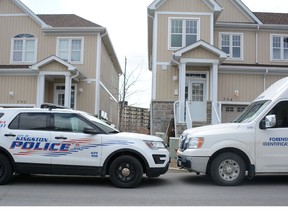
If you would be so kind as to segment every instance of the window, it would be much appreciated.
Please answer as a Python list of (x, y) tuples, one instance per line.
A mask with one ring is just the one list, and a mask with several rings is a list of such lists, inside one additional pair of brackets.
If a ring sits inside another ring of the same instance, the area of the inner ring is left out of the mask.
[(242, 34), (234, 33), (220, 33), (220, 47), (222, 50), (223, 51), (228, 54), (230, 59), (235, 59), (242, 60), (243, 58), (242, 54), (243, 52), (243, 47), (242, 49), (243, 44), (242, 39), (243, 41), (243, 36)]
[(9, 128), (9, 129), (22, 130), (48, 130), (49, 113), (21, 113), (10, 123)]
[(270, 111), (268, 115), (274, 114), (275, 116), (276, 114), (276, 124), (274, 128), (287, 128), (288, 126), (288, 101), (284, 101), (280, 102)]
[(170, 22), (170, 48), (180, 48), (191, 45), (197, 41), (199, 37), (199, 29), (198, 25), (199, 21), (198, 20), (184, 19), (171, 19)]
[(271, 54), (272, 60), (288, 60), (288, 36), (274, 36), (276, 35), (272, 36), (272, 41), (271, 39), (272, 47), (272, 56)]
[(17, 63), (34, 63), (36, 60), (36, 39), (33, 35), (29, 34), (18, 34), (20, 35), (16, 35), (13, 39), (12, 46), (12, 62)]
[(57, 56), (64, 60), (68, 62), (75, 63), (82, 63), (83, 61), (82, 57), (83, 55), (83, 39), (81, 38), (58, 38), (57, 52)]
[(74, 114), (73, 114), (58, 113), (54, 114), (54, 130), (57, 131), (74, 132), (78, 133), (82, 133), (83, 132), (85, 127), (92, 128), (92, 126)]

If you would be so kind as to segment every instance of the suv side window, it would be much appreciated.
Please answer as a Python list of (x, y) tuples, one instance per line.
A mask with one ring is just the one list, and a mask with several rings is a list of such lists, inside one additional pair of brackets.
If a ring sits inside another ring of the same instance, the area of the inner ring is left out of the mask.
[(5, 113), (0, 113), (0, 119), (4, 114)]
[(49, 113), (21, 113), (17, 115), (17, 116), (10, 124), (8, 128), (10, 129), (21, 130), (48, 130), (49, 122)]
[(80, 118), (79, 117), (78, 115), (65, 113), (55, 113), (54, 116), (54, 131), (74, 132), (78, 133), (82, 133), (85, 127), (94, 128), (93, 125), (92, 125)]

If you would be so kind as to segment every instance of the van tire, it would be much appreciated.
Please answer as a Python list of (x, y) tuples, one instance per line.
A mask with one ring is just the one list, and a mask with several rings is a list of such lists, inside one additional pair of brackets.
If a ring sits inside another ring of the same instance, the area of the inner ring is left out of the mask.
[(9, 182), (11, 179), (13, 175), (13, 171), (12, 166), (10, 162), (6, 156), (2, 155), (0, 155), (0, 185), (3, 185)]
[(216, 184), (224, 186), (234, 186), (238, 185), (242, 182), (245, 177), (246, 169), (245, 163), (243, 159), (235, 153), (227, 152), (228, 153), (223, 153), (217, 156), (212, 162), (210, 173), (210, 175), (212, 179)]
[(109, 174), (111, 182), (117, 187), (122, 188), (131, 188), (135, 187), (140, 184), (141, 181), (143, 177), (143, 168), (139, 160), (132, 156), (125, 156), (125, 155), (117, 158), (113, 161), (109, 169)]

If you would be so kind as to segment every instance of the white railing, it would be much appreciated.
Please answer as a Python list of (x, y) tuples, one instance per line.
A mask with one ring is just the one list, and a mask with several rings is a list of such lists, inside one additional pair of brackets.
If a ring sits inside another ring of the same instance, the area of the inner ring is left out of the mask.
[(216, 105), (212, 103), (212, 113), (213, 111), (212, 116), (213, 120), (212, 118), (212, 124), (216, 124), (221, 123), (221, 118), (220, 118), (218, 110), (215, 106)]
[(179, 101), (175, 101), (174, 104), (174, 125), (175, 135), (179, 134), (176, 132), (178, 132), (177, 129), (177, 124), (179, 121)]
[(186, 102), (186, 113), (185, 118), (187, 129), (192, 128), (193, 124), (192, 123), (191, 110), (191, 106), (189, 106), (189, 102), (187, 100)]

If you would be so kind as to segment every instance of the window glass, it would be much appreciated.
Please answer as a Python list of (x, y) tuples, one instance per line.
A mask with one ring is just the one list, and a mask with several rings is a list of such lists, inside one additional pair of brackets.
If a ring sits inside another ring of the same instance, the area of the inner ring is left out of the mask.
[(272, 39), (272, 56), (273, 60), (288, 60), (288, 36), (273, 36)]
[(15, 62), (33, 62), (35, 61), (36, 49), (36, 41), (34, 36), (29, 34), (19, 34), (21, 35), (16, 35), (13, 39), (13, 50), (12, 61)]
[(10, 123), (9, 128), (9, 129), (28, 130), (48, 130), (48, 126), (49, 114), (47, 113), (21, 113)]
[(240, 59), (242, 57), (241, 50), (241, 43), (242, 35), (232, 34), (222, 34), (221, 37), (221, 47), (222, 51), (223, 51), (228, 54), (230, 58)]
[(77, 115), (73, 114), (57, 113), (55, 114), (54, 115), (54, 130), (57, 131), (74, 132), (78, 133), (82, 133), (85, 127), (89, 127), (89, 128), (93, 127), (92, 125), (80, 118)]
[(0, 119), (4, 114), (5, 113), (0, 113)]
[(270, 111), (268, 115), (275, 114), (276, 116), (276, 124), (274, 128), (287, 128), (288, 126), (288, 101), (283, 101), (281, 102), (280, 102)]
[(62, 59), (69, 62), (80, 62), (83, 60), (81, 59), (82, 53), (82, 39), (78, 39), (62, 38), (63, 39), (59, 39), (58, 48), (58, 56)]
[(185, 20), (177, 19), (173, 19), (172, 18), (171, 23), (170, 47), (173, 48), (180, 48), (186, 46), (188, 46), (196, 42), (198, 38), (198, 21), (196, 20)]

